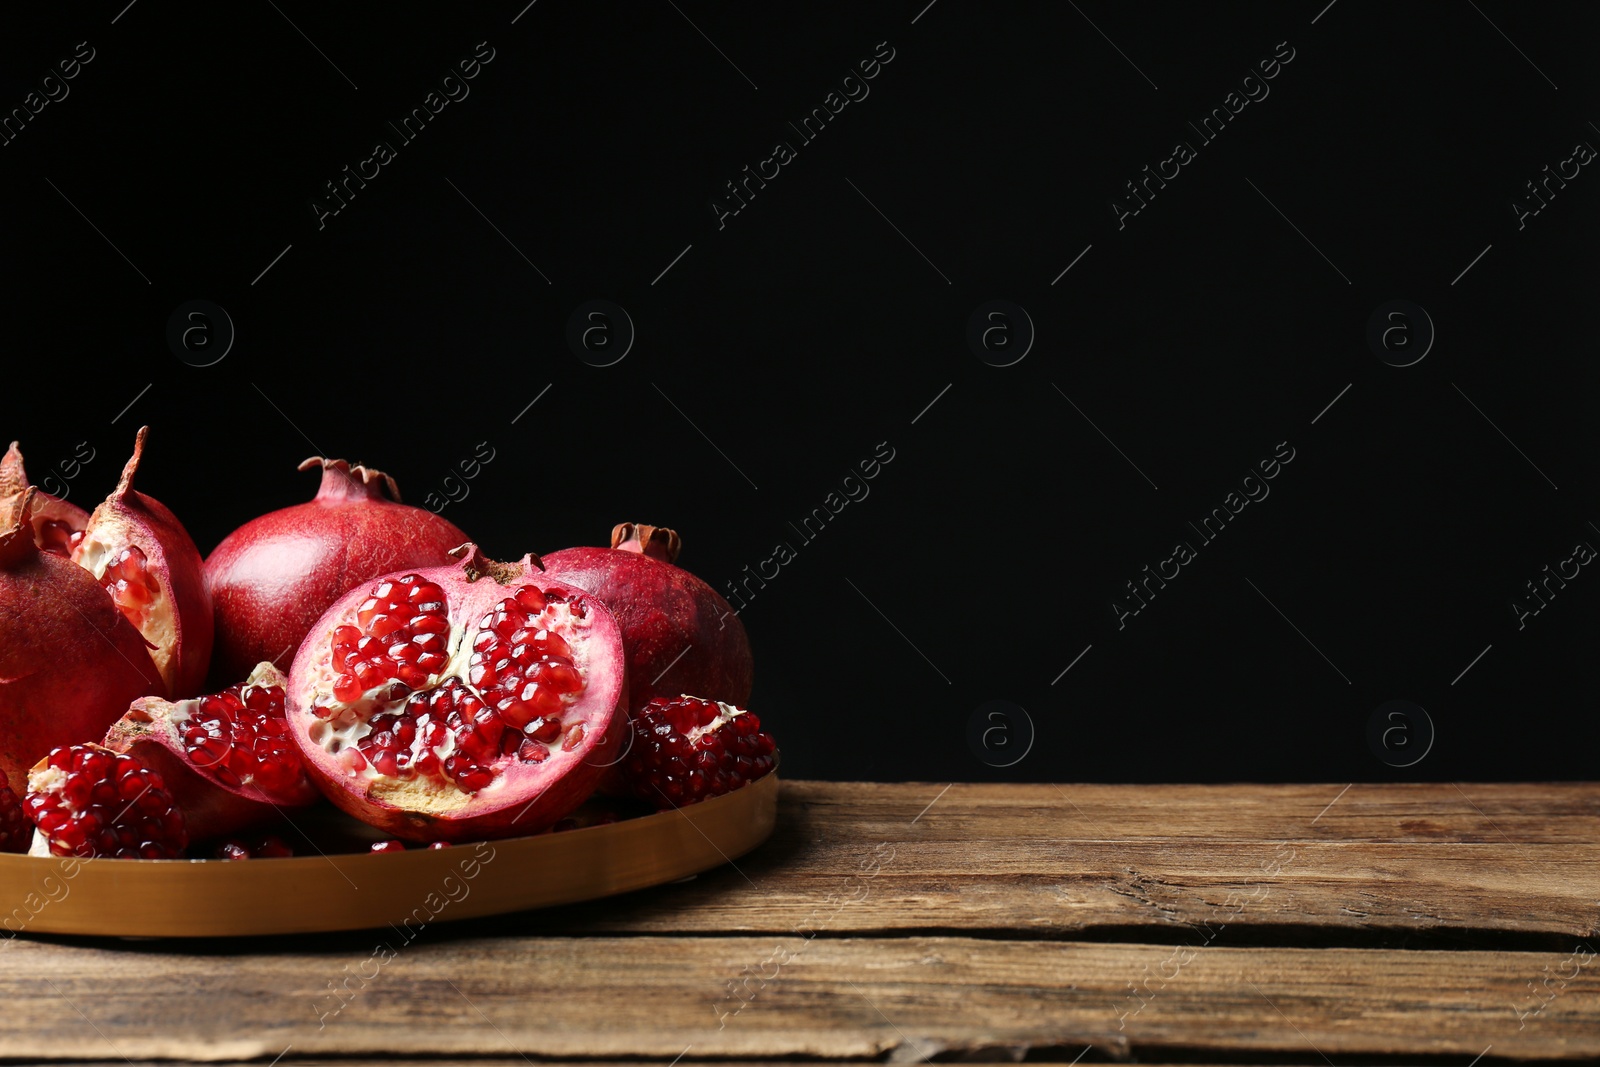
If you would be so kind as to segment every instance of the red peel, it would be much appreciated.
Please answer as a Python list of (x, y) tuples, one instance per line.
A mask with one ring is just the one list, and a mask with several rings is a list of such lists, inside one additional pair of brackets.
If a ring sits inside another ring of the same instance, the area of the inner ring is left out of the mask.
[(71, 559), (102, 583), (123, 613), (145, 638), (169, 697), (188, 697), (200, 692), (206, 676), (213, 642), (213, 613), (199, 550), (177, 517), (159, 501), (133, 488), (148, 434), (148, 426), (137, 432), (134, 450), (115, 489), (92, 513), (84, 530), (73, 544)]
[(317, 618), (349, 588), (395, 570), (446, 564), (449, 550), (469, 539), (450, 522), (426, 510), (403, 504), (395, 480), (382, 472), (336, 459), (310, 458), (299, 469), (321, 469), (321, 483), (313, 500), (262, 515), (227, 535), (206, 560), (205, 569), (216, 614), (216, 645), (213, 678), (239, 678), (261, 660), (287, 665)]

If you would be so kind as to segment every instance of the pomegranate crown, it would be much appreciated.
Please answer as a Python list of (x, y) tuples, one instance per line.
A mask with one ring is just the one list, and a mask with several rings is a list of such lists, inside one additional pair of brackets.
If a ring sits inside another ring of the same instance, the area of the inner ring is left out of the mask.
[(681, 550), (681, 538), (674, 530), (645, 524), (621, 523), (614, 527), (611, 536), (611, 548), (637, 552), (670, 563), (675, 562)]
[(118, 483), (110, 498), (126, 502), (133, 491), (133, 484), (148, 435), (149, 426), (142, 426), (137, 432), (133, 451), (123, 470)]
[(346, 460), (312, 456), (303, 461), (297, 469), (302, 471), (318, 467), (322, 468), (322, 480), (315, 498), (321, 501), (335, 501), (357, 499), (403, 502), (396, 482), (391, 476), (379, 470), (359, 465), (352, 465)]
[(543, 571), (544, 565), (539, 556), (530, 552), (519, 561), (508, 563), (496, 561), (484, 555), (476, 543), (469, 541), (448, 551), (449, 556), (463, 561), (463, 569), (469, 582), (475, 582), (485, 576), (491, 577), (497, 584), (506, 585), (518, 578), (531, 568)]
[(24, 468), (19, 442), (12, 441), (3, 458), (0, 458), (0, 496), (9, 497), (21, 493), (29, 484)]
[(28, 555), (36, 549), (31, 521), (31, 514), (38, 489), (29, 485), (13, 504), (10, 515), (5, 517), (6, 526), (0, 533), (0, 564), (11, 563)]

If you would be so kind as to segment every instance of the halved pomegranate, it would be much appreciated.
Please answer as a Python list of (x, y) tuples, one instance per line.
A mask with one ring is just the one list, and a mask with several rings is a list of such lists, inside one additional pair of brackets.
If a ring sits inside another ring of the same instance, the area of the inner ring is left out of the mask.
[(291, 734), (303, 750), (309, 772), (335, 804), (356, 817), (408, 841), (458, 841), (538, 831), (565, 816), (585, 800), (623, 740), (626, 726), (624, 653), (617, 622), (602, 603), (582, 590), (542, 575), (534, 556), (509, 565), (488, 560), (470, 542), (451, 552), (461, 563), (390, 575), (352, 589), (318, 620), (295, 657), (288, 690)]
[(135, 755), (162, 776), (171, 795), (184, 812), (192, 838), (200, 840), (232, 834), (276, 821), (284, 810), (309, 806), (322, 796), (306, 775), (299, 747), (290, 739), (285, 710), (285, 675), (269, 663), (261, 663), (245, 682), (215, 694), (174, 702), (152, 697), (135, 701), (126, 714), (107, 731), (104, 744), (113, 751)]
[(132, 488), (149, 430), (143, 426), (137, 433), (134, 450), (114, 491), (94, 510), (83, 532), (74, 536), (71, 559), (100, 581), (125, 617), (132, 622), (151, 647), (150, 654), (172, 698), (198, 695), (205, 681), (213, 639), (213, 614), (199, 549), (177, 518), (162, 503)]
[[(90, 516), (83, 508), (39, 489), (34, 500), (31, 519), (37, 546), (42, 550), (64, 557), (69, 555), (72, 535), (83, 530)], [(12, 441), (7, 452), (0, 460), (0, 515), (9, 515), (30, 486), (18, 442)]]

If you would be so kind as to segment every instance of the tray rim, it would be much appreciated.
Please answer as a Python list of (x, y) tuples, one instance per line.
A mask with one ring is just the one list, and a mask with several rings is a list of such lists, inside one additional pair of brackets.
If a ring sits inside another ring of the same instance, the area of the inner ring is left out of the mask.
[[(767, 840), (775, 825), (780, 780), (777, 769), (733, 792), (687, 806), (579, 829), (458, 844), (446, 849), (411, 848), (399, 853), (342, 853), (245, 860), (201, 859), (87, 859), (0, 854), (0, 941), (27, 933), (100, 937), (211, 938), (380, 929), (407, 923), (419, 908), (398, 911), (399, 904), (452, 894), (448, 878), (466, 887), (459, 901), (452, 895), (423, 925), (578, 903), (673, 882), (732, 862)], [(293, 909), (296, 888), (333, 891), (324, 908)], [(498, 868), (490, 880), (468, 886), (491, 867)], [(162, 906), (151, 906), (149, 894), (168, 894)]]

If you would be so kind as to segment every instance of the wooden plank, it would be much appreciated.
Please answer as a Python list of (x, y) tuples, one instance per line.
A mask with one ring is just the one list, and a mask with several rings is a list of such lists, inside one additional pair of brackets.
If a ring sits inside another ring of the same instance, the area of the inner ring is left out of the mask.
[(1239, 786), (1062, 785), (883, 784), (784, 782), (777, 833), (769, 842), (737, 863), (676, 886), (481, 926), (525, 932), (787, 932), (811, 927), (830, 935), (895, 931), (1024, 933), (1028, 937), (1097, 937), (1187, 940), (1225, 926), (1227, 943), (1391, 944), (1561, 949), (1596, 933), (1600, 920), (1600, 784), (1251, 785)]
[[(675, 1058), (772, 1057), (914, 1060), (936, 1054), (1000, 1056), (1025, 1051), (1068, 1062), (1087, 1047), (1118, 1058), (1281, 1058), (1305, 1063), (1323, 1056), (1414, 1056), (1466, 1064), (1492, 1044), (1495, 1057), (1514, 1059), (1600, 1058), (1600, 964), (1563, 953), (1209, 947), (1183, 953), (1171, 946), (915, 937), (784, 942), (772, 937), (502, 938), (396, 944), (393, 959), (373, 956), (370, 944), (321, 953), (177, 955), (145, 942), (113, 950), (12, 941), (0, 970), (0, 1047), (7, 1058), (262, 1059), (328, 1056)], [(328, 993), (331, 983), (347, 983), (343, 999)]]

